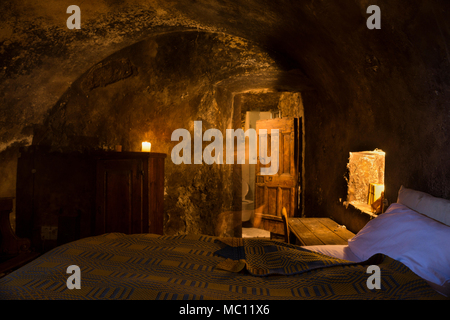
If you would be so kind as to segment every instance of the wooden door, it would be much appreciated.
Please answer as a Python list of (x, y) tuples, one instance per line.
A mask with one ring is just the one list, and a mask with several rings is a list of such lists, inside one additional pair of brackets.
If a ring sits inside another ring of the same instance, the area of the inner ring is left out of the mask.
[[(299, 196), (298, 192), (299, 180), (301, 150), (301, 124), (300, 119), (288, 118), (277, 118), (279, 119), (261, 120), (256, 122), (256, 130), (258, 138), (258, 161), (256, 167), (255, 217), (254, 222), (255, 226), (277, 234), (284, 234), (284, 231), (281, 212), (283, 207), (285, 207), (290, 218), (298, 215), (299, 204), (298, 202)], [(260, 131), (262, 129), (267, 129), (267, 156), (272, 156), (271, 163), (267, 164), (261, 163), (261, 159), (260, 148), (260, 139), (265, 137)], [(273, 165), (274, 155), (278, 151), (278, 173), (271, 175), (261, 175), (261, 168), (267, 168)], [(271, 142), (273, 129), (279, 129), (278, 140), (278, 149)]]
[(143, 192), (143, 159), (104, 159), (97, 162), (97, 192), (96, 233), (99, 234), (110, 232), (119, 232), (129, 234), (147, 232), (148, 228), (148, 223), (144, 223), (146, 214), (148, 219), (148, 213), (143, 212), (142, 196)]

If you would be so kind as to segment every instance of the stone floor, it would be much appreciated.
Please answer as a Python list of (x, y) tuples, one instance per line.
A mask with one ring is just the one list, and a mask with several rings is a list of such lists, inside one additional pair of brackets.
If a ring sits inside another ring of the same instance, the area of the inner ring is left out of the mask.
[(242, 237), (245, 238), (253, 238), (257, 237), (270, 238), (270, 232), (268, 231), (256, 228), (242, 228)]

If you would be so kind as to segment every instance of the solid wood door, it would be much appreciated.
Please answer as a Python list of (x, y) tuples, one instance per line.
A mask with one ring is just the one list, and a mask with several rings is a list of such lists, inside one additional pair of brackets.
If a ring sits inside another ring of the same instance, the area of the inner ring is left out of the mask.
[(97, 196), (96, 233), (119, 232), (129, 234), (147, 232), (148, 228), (148, 224), (144, 222), (146, 214), (148, 222), (148, 213), (144, 212), (142, 203), (143, 185), (143, 159), (106, 159), (97, 162)]
[[(284, 234), (282, 215), (282, 208), (285, 207), (289, 218), (297, 216), (299, 207), (298, 202), (299, 168), (301, 152), (301, 131), (299, 119), (289, 118), (277, 118), (279, 119), (261, 120), (256, 122), (256, 130), (258, 137), (258, 161), (256, 167), (255, 218), (254, 221), (258, 227), (277, 234)], [(267, 164), (263, 164), (261, 160), (260, 147), (260, 142), (262, 138), (266, 138), (267, 144), (267, 156), (271, 156), (271, 162)], [(269, 168), (273, 164), (274, 159), (273, 155), (278, 152), (278, 173), (271, 175), (261, 175), (261, 168)], [(278, 147), (271, 144), (273, 129), (279, 129), (278, 140)], [(267, 129), (267, 137), (259, 131), (262, 129)]]

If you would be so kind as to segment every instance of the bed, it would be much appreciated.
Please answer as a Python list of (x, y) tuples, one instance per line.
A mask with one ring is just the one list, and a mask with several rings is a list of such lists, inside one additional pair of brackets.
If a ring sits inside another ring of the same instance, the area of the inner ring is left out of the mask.
[[(50, 299), (93, 300), (214, 300), (369, 299), (447, 299), (450, 285), (450, 227), (445, 222), (446, 216), (440, 221), (412, 209), (405, 204), (405, 193), (417, 191), (402, 188), (399, 193), (399, 201), (389, 207), (386, 213), (371, 221), (345, 246), (331, 246), (301, 247), (267, 239), (220, 238), (202, 235), (163, 236), (151, 234), (132, 234), (110, 233), (82, 239), (57, 247), (19, 269), (0, 279), (0, 299), (35, 300)], [(377, 266), (379, 271), (380, 289), (369, 285), (375, 275), (370, 266)], [(75, 273), (69, 266), (79, 267), (79, 279), (74, 278)], [(68, 289), (78, 282), (79, 288)]]

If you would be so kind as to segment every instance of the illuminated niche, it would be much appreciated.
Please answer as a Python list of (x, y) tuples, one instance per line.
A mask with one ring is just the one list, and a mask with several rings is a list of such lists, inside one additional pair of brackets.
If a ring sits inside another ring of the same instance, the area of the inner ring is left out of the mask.
[(377, 149), (373, 151), (355, 152), (350, 153), (349, 161), (347, 166), (349, 174), (348, 181), (347, 207), (350, 204), (354, 206), (362, 211), (370, 213), (381, 213), (383, 210), (383, 205), (385, 186), (384, 175), (385, 177), (385, 153), (381, 150)]

